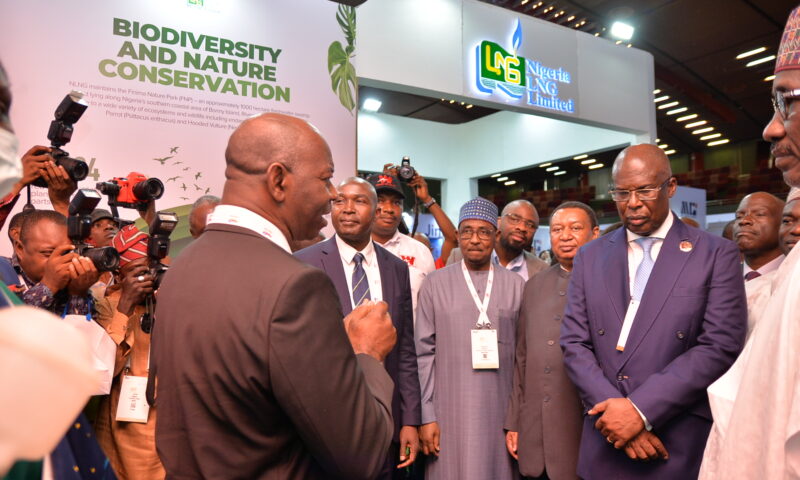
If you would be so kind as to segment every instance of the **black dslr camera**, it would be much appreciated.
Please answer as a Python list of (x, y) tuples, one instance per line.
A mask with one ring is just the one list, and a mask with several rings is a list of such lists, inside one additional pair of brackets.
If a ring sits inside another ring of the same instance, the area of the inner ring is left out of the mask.
[[(68, 153), (60, 148), (70, 141), (74, 130), (73, 126), (82, 116), (88, 105), (83, 99), (83, 94), (74, 90), (66, 95), (55, 111), (55, 119), (51, 122), (47, 137), (51, 142), (52, 150), (51, 154), (57, 166), (62, 166), (70, 177), (76, 183), (86, 178), (89, 172), (88, 166), (85, 162), (69, 157)], [(33, 181), (32, 185), (44, 188), (48, 186), (44, 178), (40, 177)]]
[[(149, 265), (149, 272), (153, 277), (153, 289), (158, 290), (164, 276), (168, 270), (168, 266), (163, 264), (162, 260), (168, 256), (170, 245), (170, 236), (179, 222), (176, 214), (171, 212), (164, 212), (158, 211), (155, 219), (149, 228), (149, 237), (147, 250), (147, 254)], [(141, 319), (141, 325), (142, 331), (149, 334), (152, 330), (155, 320), (155, 297), (149, 294), (145, 299), (145, 306), (146, 310)]]
[(410, 162), (410, 158), (407, 156), (402, 157), (400, 168), (399, 166), (397, 170), (397, 175), (400, 180), (407, 183), (411, 181), (416, 173), (415, 169), (411, 166)]
[(102, 197), (95, 189), (79, 189), (70, 203), (68, 212), (69, 216), (67, 220), (68, 234), (69, 239), (75, 246), (74, 252), (81, 256), (91, 259), (98, 271), (102, 272), (115, 270), (119, 265), (119, 253), (112, 247), (92, 247), (84, 242), (91, 232), (92, 221), (90, 215), (97, 205)]

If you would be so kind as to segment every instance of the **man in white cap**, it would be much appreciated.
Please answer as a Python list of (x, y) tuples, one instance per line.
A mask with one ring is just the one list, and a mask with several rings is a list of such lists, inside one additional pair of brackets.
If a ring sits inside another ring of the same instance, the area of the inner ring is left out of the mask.
[(498, 208), (488, 200), (478, 197), (463, 205), (459, 214), (458, 237), (463, 260), (432, 273), (425, 279), (419, 294), (415, 335), (422, 400), (422, 424), (420, 434), (424, 453), (429, 455), (426, 467), (426, 479), (499, 480), (516, 478), (516, 468), (505, 448), (503, 423), (512, 385), (516, 327), (524, 283), (519, 275), (493, 265), (491, 259), (497, 232)]

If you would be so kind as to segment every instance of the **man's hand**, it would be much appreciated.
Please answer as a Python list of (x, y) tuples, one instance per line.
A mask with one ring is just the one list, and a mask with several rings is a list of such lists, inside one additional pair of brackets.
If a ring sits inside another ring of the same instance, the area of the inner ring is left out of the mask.
[(431, 195), (429, 193), (427, 184), (424, 178), (417, 172), (412, 179), (408, 184), (409, 186), (413, 187), (415, 194), (421, 203), (428, 203), (431, 199)]
[(588, 415), (593, 415), (602, 414), (595, 424), (595, 428), (600, 431), (609, 443), (613, 443), (615, 448), (620, 449), (624, 447), (631, 439), (644, 430), (645, 426), (641, 417), (629, 399), (625, 398), (610, 398), (597, 404), (588, 411)]
[(70, 178), (63, 166), (58, 166), (51, 160), (45, 163), (45, 167), (42, 171), (42, 176), (48, 184), (48, 193), (51, 203), (56, 211), (68, 216), (68, 208), (70, 200), (70, 196), (76, 191), (77, 187), (76, 183)]
[(420, 440), (422, 444), (422, 450), (425, 455), (431, 455), (439, 456), (440, 448), (440, 429), (437, 421), (422, 425), (419, 430)]
[(518, 432), (512, 431), (508, 431), (506, 434), (506, 446), (509, 453), (514, 459), (518, 460), (518, 451), (517, 453), (518, 445)]
[[(407, 425), (401, 427), (399, 434), (400, 453), (399, 458), (400, 462), (396, 468), (400, 469), (411, 465), (416, 460), (420, 445), (419, 435), (416, 427)], [(405, 455), (408, 448), (409, 454)]]
[(68, 285), (68, 294), (75, 296), (85, 296), (88, 292), (90, 287), (98, 281), (100, 275), (92, 260), (86, 257), (74, 255), (69, 264), (70, 279)]
[(625, 452), (631, 459), (636, 460), (649, 461), (659, 459), (667, 460), (670, 456), (663, 444), (657, 436), (651, 432), (644, 430), (630, 441), (625, 447)]
[(23, 156), (21, 160), (23, 171), (22, 177), (20, 181), (20, 190), (24, 187), (30, 184), (41, 176), (47, 162), (52, 160), (50, 154), (52, 148), (38, 145), (31, 147)]
[(397, 335), (388, 312), (388, 305), (384, 302), (375, 302), (365, 301), (344, 318), (345, 329), (355, 353), (370, 355), (382, 363), (395, 344)]
[(72, 259), (78, 256), (74, 253), (70, 251), (74, 249), (74, 245), (66, 244), (55, 248), (46, 262), (44, 272), (41, 281), (54, 295), (59, 291), (66, 287), (70, 280), (70, 267), (72, 264)]
[(121, 283), (122, 287), (119, 301), (117, 305), (117, 311), (125, 315), (129, 316), (133, 313), (135, 306), (141, 304), (144, 300), (146, 296), (153, 293), (153, 276), (149, 273), (148, 262), (148, 258), (139, 258), (128, 263), (121, 274), (122, 276)]

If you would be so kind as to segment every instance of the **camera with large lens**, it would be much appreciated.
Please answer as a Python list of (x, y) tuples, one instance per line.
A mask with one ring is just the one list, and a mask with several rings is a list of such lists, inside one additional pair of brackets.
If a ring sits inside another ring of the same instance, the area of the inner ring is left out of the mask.
[[(159, 287), (169, 267), (161, 261), (168, 256), (170, 245), (170, 236), (179, 222), (176, 213), (158, 211), (154, 220), (150, 225), (147, 252), (147, 256), (149, 264), (149, 272), (153, 277), (153, 288), (155, 292)], [(141, 318), (141, 325), (142, 331), (149, 334), (152, 330), (155, 322), (155, 298), (153, 294), (145, 296), (145, 312)]]
[(399, 166), (397, 170), (397, 175), (401, 181), (408, 183), (412, 180), (416, 173), (415, 169), (411, 166), (410, 162), (410, 158), (407, 156), (402, 157), (400, 168)]
[(67, 224), (68, 236), (75, 247), (74, 252), (90, 259), (98, 270), (102, 272), (116, 270), (119, 265), (119, 253), (112, 247), (92, 247), (84, 241), (90, 236), (92, 223), (91, 214), (101, 199), (100, 193), (92, 189), (79, 189), (69, 205)]
[[(81, 117), (89, 105), (83, 99), (83, 94), (74, 90), (66, 95), (55, 111), (55, 119), (51, 122), (48, 134), (52, 149), (51, 154), (57, 166), (62, 166), (72, 180), (76, 183), (86, 178), (89, 172), (88, 165), (83, 161), (69, 157), (69, 153), (60, 148), (71, 140), (74, 129), (74, 125)], [(43, 177), (39, 177), (30, 184), (47, 189), (47, 183)]]
[(164, 192), (164, 185), (158, 178), (150, 178), (140, 173), (132, 172), (126, 177), (116, 177), (106, 182), (100, 182), (96, 185), (98, 190), (109, 197), (109, 206), (119, 206), (141, 210), (145, 210), (150, 201), (161, 198)]

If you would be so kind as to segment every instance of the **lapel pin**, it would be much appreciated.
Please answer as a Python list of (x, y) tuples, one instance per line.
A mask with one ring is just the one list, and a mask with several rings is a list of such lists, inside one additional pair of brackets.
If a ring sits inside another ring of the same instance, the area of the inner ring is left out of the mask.
[(688, 252), (692, 251), (693, 247), (692, 243), (688, 241), (682, 241), (679, 246), (679, 249), (683, 252)]

